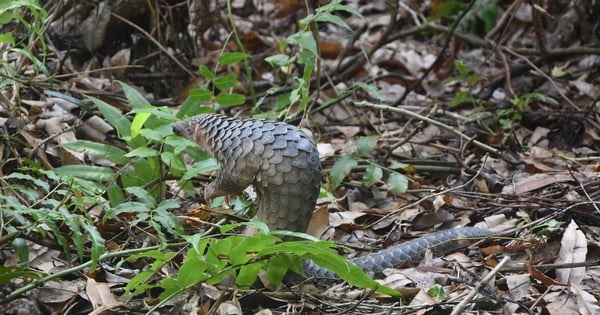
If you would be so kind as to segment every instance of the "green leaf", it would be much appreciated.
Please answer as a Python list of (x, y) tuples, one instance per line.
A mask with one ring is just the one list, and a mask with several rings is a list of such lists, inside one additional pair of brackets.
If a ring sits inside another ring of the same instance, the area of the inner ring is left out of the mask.
[(98, 108), (104, 117), (117, 131), (119, 138), (123, 139), (131, 137), (131, 124), (129, 120), (117, 109), (111, 105), (103, 101), (93, 97), (89, 96), (88, 97)]
[(45, 275), (44, 273), (35, 271), (28, 267), (6, 266), (0, 266), (0, 285), (4, 285), (9, 282), (13, 279), (24, 279), (41, 280)]
[(108, 199), (109, 201), (111, 206), (114, 206), (124, 201), (124, 195), (123, 191), (119, 185), (113, 184), (108, 187), (106, 193), (107, 191)]
[(332, 23), (351, 31), (352, 29), (348, 26), (344, 20), (337, 16), (333, 14), (329, 13), (325, 13), (317, 15), (316, 20), (316, 21), (321, 22), (327, 22)]
[(351, 172), (352, 168), (357, 167), (358, 163), (352, 156), (348, 155), (344, 155), (337, 160), (334, 164), (330, 172), (330, 182), (332, 190), (338, 187), (341, 183), (345, 176)]
[(67, 143), (60, 144), (59, 146), (67, 148), (67, 149), (79, 152), (84, 152), (92, 156), (104, 159), (112, 162), (118, 165), (124, 165), (128, 163), (129, 159), (125, 157), (126, 152), (114, 146), (104, 144), (85, 140), (77, 140)]
[(219, 169), (219, 165), (214, 158), (210, 158), (208, 159), (207, 159), (196, 162), (192, 168), (188, 169), (182, 177), (182, 180), (185, 181), (189, 180), (195, 176), (201, 173), (205, 173), (211, 171), (213, 171)]
[(339, 255), (331, 248), (335, 246), (332, 242), (326, 242), (322, 241), (311, 243), (307, 243), (304, 241), (286, 242), (267, 247), (258, 252), (258, 257), (271, 256), (276, 254), (287, 253), (297, 255), (301, 257), (313, 260), (316, 264), (329, 270), (335, 273), (341, 278), (350, 284), (358, 287), (376, 289), (378, 292), (396, 297), (400, 296), (400, 293), (390, 288), (383, 286), (368, 276), (358, 267), (347, 260), (346, 258)]
[(367, 91), (370, 95), (376, 99), (381, 101), (385, 100), (385, 97), (383, 93), (381, 93), (381, 90), (375, 86), (375, 85), (362, 82), (358, 82), (360, 83), (355, 83), (354, 86), (359, 87)]
[(144, 124), (151, 116), (151, 114), (146, 112), (147, 113), (140, 113), (136, 114), (132, 122), (131, 127), (131, 135), (132, 137), (136, 137), (138, 135)]
[(13, 45), (15, 44), (15, 40), (11, 31), (6, 33), (0, 34), (0, 43), (5, 43), (9, 45)]
[(291, 44), (296, 44), (300, 45), (305, 49), (312, 53), (314, 56), (318, 56), (318, 51), (316, 42), (311, 31), (302, 31), (288, 36), (287, 41)]
[(354, 15), (363, 19), (365, 19), (365, 17), (358, 11), (354, 8), (350, 6), (340, 4), (336, 4), (334, 8), (337, 11), (344, 11)]
[(267, 275), (269, 283), (273, 285), (278, 285), (282, 283), (285, 276), (290, 269), (296, 272), (301, 274), (303, 271), (303, 259), (290, 255), (275, 255), (270, 257), (267, 268)]
[(82, 100), (69, 95), (68, 95), (58, 92), (50, 90), (44, 90), (43, 93), (48, 96), (52, 97), (56, 97), (64, 100), (74, 104), (80, 107), (84, 110), (89, 113), (93, 112), (92, 111), (89, 105)]
[(219, 89), (222, 90), (226, 90), (235, 87), (238, 83), (237, 76), (234, 74), (230, 74), (220, 77), (216, 78), (214, 81), (215, 86)]
[(148, 192), (148, 191), (141, 187), (137, 186), (135, 187), (129, 187), (125, 189), (127, 192), (133, 195), (148, 208), (153, 208), (156, 204), (156, 199), (153, 198)]
[(192, 89), (194, 90), (190, 90), (189, 99), (193, 101), (194, 102), (202, 103), (203, 102), (207, 102), (211, 101), (212, 97), (213, 96), (211, 91), (207, 89)]
[(391, 169), (395, 170), (399, 169), (406, 170), (412, 169), (412, 165), (404, 163), (397, 161), (392, 161), (389, 167)]
[(373, 163), (372, 163), (370, 164), (369, 164), (365, 172), (365, 174), (363, 178), (363, 185), (367, 187), (371, 186), (371, 185), (381, 181), (381, 180), (383, 176), (383, 170), (377, 165)]
[(60, 176), (70, 176), (77, 177), (90, 180), (99, 181), (112, 181), (116, 179), (116, 173), (111, 169), (107, 167), (96, 166), (82, 165), (66, 165), (59, 167), (53, 169), (55, 173)]
[(266, 61), (273, 66), (283, 67), (292, 64), (296, 59), (295, 57), (291, 57), (287, 55), (283, 54), (274, 54), (276, 55), (269, 56), (264, 59)]
[(439, 284), (434, 284), (428, 291), (428, 293), (434, 300), (439, 301), (446, 299), (448, 299), (450, 296), (444, 291), (443, 287)]
[(225, 65), (230, 65), (239, 62), (239, 61), (248, 59), (251, 56), (247, 54), (239, 52), (227, 52), (229, 53), (224, 53), (220, 56), (218, 58), (218, 62)]
[(116, 82), (118, 82), (121, 86), (124, 92), (127, 99), (131, 105), (133, 109), (140, 108), (150, 107), (151, 105), (137, 90), (125, 83), (117, 80)]
[(199, 67), (199, 71), (201, 75), (205, 77), (207, 80), (211, 80), (214, 79), (215, 75), (215, 73), (210, 70), (206, 65), (200, 65)]
[(87, 224), (83, 224), (82, 226), (86, 231), (92, 246), (91, 251), (91, 260), (90, 271), (94, 271), (98, 263), (100, 258), (104, 252), (105, 248), (105, 241), (98, 231), (95, 226)]
[(402, 193), (406, 191), (408, 187), (408, 181), (407, 177), (400, 173), (396, 172), (391, 172), (389, 177), (388, 180), (388, 191), (394, 193)]
[(356, 143), (359, 157), (364, 158), (369, 156), (376, 146), (378, 136), (364, 136), (358, 138)]
[(235, 93), (221, 93), (217, 95), (216, 100), (219, 105), (226, 106), (234, 106), (243, 105), (245, 102), (245, 96), (241, 94)]
[(29, 261), (29, 248), (25, 239), (18, 237), (11, 242), (11, 245), (14, 251), (18, 255), (20, 262), (24, 265), (28, 265)]
[(124, 155), (126, 157), (144, 157), (142, 158), (150, 157), (159, 156), (160, 152), (157, 150), (147, 147), (139, 147)]
[(263, 269), (265, 265), (264, 262), (261, 261), (241, 266), (239, 270), (238, 274), (236, 278), (236, 285), (243, 289), (247, 289), (251, 287), (256, 281), (258, 277), (259, 272)]

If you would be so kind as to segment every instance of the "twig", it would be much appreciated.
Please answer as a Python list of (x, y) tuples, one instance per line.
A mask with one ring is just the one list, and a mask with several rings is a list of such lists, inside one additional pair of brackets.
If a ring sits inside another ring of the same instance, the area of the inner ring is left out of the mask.
[(408, 111), (402, 108), (392, 107), (392, 106), (376, 104), (365, 101), (355, 102), (354, 104), (359, 107), (369, 107), (375, 109), (389, 111), (397, 113), (411, 117), (420, 120), (425, 121), (429, 123), (445, 130), (454, 134), (467, 141), (472, 141), (472, 143), (479, 147), (496, 156), (500, 156), (500, 151), (492, 147), (465, 135), (461, 132), (456, 129), (432, 119), (413, 112)]
[(505, 256), (498, 264), (495, 268), (490, 271), (490, 273), (485, 276), (469, 293), (452, 311), (451, 315), (455, 315), (462, 314), (465, 308), (472, 300), (482, 288), (483, 286), (487, 285), (488, 282), (492, 280), (492, 279), (510, 260), (509, 256)]
[(509, 48), (505, 46), (501, 48), (514, 56), (515, 56), (523, 60), (539, 74), (551, 83), (556, 90), (565, 101), (574, 108), (578, 110), (582, 110), (570, 100), (557, 85), (555, 81), (526, 57), (516, 52)]
[(467, 7), (463, 10), (454, 23), (452, 27), (450, 32), (443, 43), (442, 47), (435, 60), (423, 73), (418, 80), (413, 83), (410, 87), (406, 88), (403, 94), (394, 104), (396, 106), (403, 103), (408, 94), (421, 84), (423, 81), (429, 74), (445, 57), (445, 51), (449, 47), (455, 31), (462, 20), (471, 9), (475, 3), (475, 0), (471, 0)]

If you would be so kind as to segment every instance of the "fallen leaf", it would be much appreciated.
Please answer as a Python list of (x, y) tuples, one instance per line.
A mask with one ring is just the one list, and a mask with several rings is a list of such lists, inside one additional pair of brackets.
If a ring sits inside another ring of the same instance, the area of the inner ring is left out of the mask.
[[(561, 247), (557, 258), (555, 261), (556, 264), (568, 264), (585, 262), (587, 254), (587, 240), (583, 232), (578, 229), (578, 225), (573, 221), (571, 221), (565, 230), (561, 242)], [(585, 275), (585, 267), (569, 267), (567, 268), (560, 268), (556, 270), (557, 281), (563, 284), (580, 285)]]

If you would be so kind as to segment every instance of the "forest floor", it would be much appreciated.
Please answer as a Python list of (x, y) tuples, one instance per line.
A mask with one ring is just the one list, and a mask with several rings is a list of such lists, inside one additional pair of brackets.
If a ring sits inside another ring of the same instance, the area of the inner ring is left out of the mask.
[[(321, 10), (301, 1), (99, 1), (48, 1), (37, 7), (34, 1), (19, 1), (0, 12), (15, 14), (1, 23), (0, 147), (0, 245), (1, 314), (181, 314), (343, 313), (348, 314), (600, 314), (600, 248), (600, 4), (587, 0), (561, 1), (401, 1), (393, 8), (388, 0), (320, 2)], [(324, 172), (322, 193), (311, 221), (310, 234), (352, 248), (350, 255), (366, 255), (375, 250), (444, 229), (475, 226), (493, 231), (494, 236), (458, 251), (387, 271), (379, 283), (403, 293), (400, 299), (340, 281), (324, 283), (310, 279), (277, 287), (257, 283), (243, 288), (234, 280), (192, 283), (165, 300), (166, 278), (180, 280), (193, 235), (224, 237), (210, 228), (239, 220), (240, 215), (232, 213), (251, 204), (245, 194), (212, 209), (197, 197), (211, 177), (210, 165), (182, 184), (192, 159), (179, 157), (178, 141), (167, 126), (185, 110), (189, 112), (213, 111), (230, 116), (280, 119), (310, 131), (319, 150)]]

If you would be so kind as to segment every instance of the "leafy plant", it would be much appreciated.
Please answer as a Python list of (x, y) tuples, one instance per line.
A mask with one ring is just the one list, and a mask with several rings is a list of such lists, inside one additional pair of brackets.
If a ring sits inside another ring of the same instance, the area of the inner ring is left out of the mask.
[(540, 93), (527, 93), (515, 98), (510, 100), (511, 106), (507, 108), (499, 110), (497, 114), (499, 118), (499, 122), (504, 129), (510, 129), (513, 123), (521, 121), (522, 117), (521, 113), (525, 110), (531, 109), (530, 105), (531, 101), (536, 100), (544, 102), (553, 104), (557, 104), (557, 101), (551, 97), (549, 97)]
[[(12, 1), (1, 1), (0, 4), (0, 35), (0, 43), (7, 44), (8, 49), (13, 52), (21, 55), (30, 60), (33, 65), (36, 72), (41, 71), (48, 75), (50, 75), (44, 65), (44, 60), (40, 60), (36, 55), (40, 55), (32, 53), (32, 45), (27, 44), (39, 42), (42, 51), (41, 55), (45, 56), (46, 46), (45, 39), (43, 35), (44, 30), (43, 26), (48, 15), (42, 6), (35, 0), (14, 0)], [(4, 71), (5, 75), (11, 73), (0, 84), (0, 88), (19, 80), (15, 80), (18, 75), (18, 71), (5, 61), (0, 64)], [(24, 27), (26, 36), (16, 39), (14, 30), (20, 27)], [(26, 18), (24, 12), (28, 12), (30, 16)], [(12, 24), (11, 28), (7, 27)]]
[[(156, 284), (150, 284), (148, 280), (159, 271), (162, 265), (173, 258), (173, 254), (166, 254), (156, 251), (151, 251), (130, 258), (151, 257), (154, 261), (150, 268), (144, 272), (139, 274), (130, 281), (126, 288), (129, 295), (141, 294), (147, 290), (157, 287), (164, 289), (159, 297), (163, 302), (199, 283), (217, 284), (228, 276), (232, 276), (237, 286), (243, 289), (247, 289), (257, 281), (260, 269), (266, 271), (269, 283), (273, 285), (279, 285), (289, 270), (293, 271), (299, 274), (303, 274), (304, 259), (310, 259), (336, 273), (349, 283), (361, 287), (375, 289), (379, 292), (393, 296), (399, 296), (399, 292), (380, 285), (366, 275), (357, 267), (336, 253), (333, 249), (335, 245), (331, 242), (317, 241), (306, 235), (299, 233), (285, 233), (282, 235), (299, 237), (310, 239), (306, 241), (294, 241), (282, 242), (278, 235), (274, 233), (259, 233), (249, 236), (241, 236), (237, 235), (220, 238), (205, 238), (198, 235), (185, 237), (191, 246), (185, 256), (185, 260), (178, 270), (177, 275), (163, 278), (161, 282)], [(221, 228), (221, 232), (225, 233), (241, 224), (233, 224)], [(248, 224), (257, 224), (255, 221)]]
[(337, 10), (349, 13), (362, 18), (363, 16), (357, 11), (354, 8), (341, 4), (341, 0), (334, 0), (329, 3), (319, 7), (312, 13), (308, 15), (299, 21), (300, 31), (290, 35), (280, 43), (279, 47), (280, 53), (265, 58), (266, 61), (274, 67), (280, 69), (282, 74), (287, 75), (294, 73), (294, 69), (298, 67), (301, 74), (294, 77), (283, 86), (276, 86), (271, 88), (266, 92), (265, 97), (261, 98), (255, 106), (255, 110), (260, 106), (267, 96), (282, 93), (277, 102), (277, 110), (281, 117), (287, 117), (292, 109), (292, 105), (298, 104), (297, 112), (303, 112), (308, 109), (309, 101), (311, 79), (316, 68), (320, 57), (318, 40), (311, 28), (319, 22), (326, 23), (332, 23), (349, 30), (352, 30), (340, 17), (334, 14)]
[(466, 88), (461, 88), (456, 94), (452, 101), (452, 106), (457, 106), (463, 103), (469, 103), (477, 105), (481, 105), (483, 101), (474, 97), (473, 94), (473, 88), (475, 84), (481, 80), (481, 76), (472, 72), (472, 70), (460, 60), (456, 59), (454, 62), (454, 66), (458, 73), (458, 76), (449, 79), (444, 81), (444, 85), (449, 85), (455, 83), (463, 83)]
[(375, 163), (368, 159), (369, 155), (373, 152), (376, 147), (377, 136), (358, 137), (357, 146), (358, 156), (344, 155), (338, 158), (334, 164), (329, 174), (331, 191), (338, 187), (346, 176), (361, 162), (368, 165), (363, 176), (362, 185), (369, 186), (383, 179), (384, 171), (390, 174), (386, 182), (388, 191), (394, 193), (400, 193), (405, 192), (408, 187), (408, 178), (404, 175), (395, 170), (398, 169), (403, 169), (407, 171), (411, 171), (411, 166), (397, 162), (393, 163), (387, 168)]
[[(480, 28), (477, 24), (479, 21), (483, 22), (485, 32), (490, 31), (496, 24), (496, 18), (498, 10), (497, 0), (476, 0), (475, 4), (473, 5), (475, 14), (470, 16), (466, 16), (464, 20), (464, 25), (468, 26), (469, 33), (476, 34)], [(453, 22), (457, 19), (461, 12), (467, 8), (468, 4), (462, 1), (456, 0), (441, 1), (436, 7), (437, 16)]]

